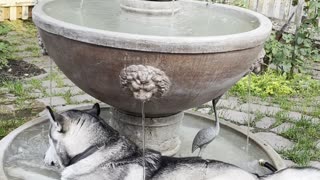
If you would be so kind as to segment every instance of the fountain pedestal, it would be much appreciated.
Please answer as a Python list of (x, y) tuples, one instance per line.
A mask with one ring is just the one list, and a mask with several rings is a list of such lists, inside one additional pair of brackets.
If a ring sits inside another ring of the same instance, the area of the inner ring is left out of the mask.
[[(165, 117), (151, 118), (145, 117), (145, 130), (146, 148), (152, 149), (160, 152), (166, 156), (171, 156), (175, 154), (179, 151), (181, 143), (179, 136), (179, 129), (185, 113), (181, 112), (180, 113), (173, 115)], [(112, 116), (110, 124), (111, 126), (134, 142), (140, 147), (142, 147), (142, 119), (141, 117), (129, 115), (122, 111), (112, 108)]]

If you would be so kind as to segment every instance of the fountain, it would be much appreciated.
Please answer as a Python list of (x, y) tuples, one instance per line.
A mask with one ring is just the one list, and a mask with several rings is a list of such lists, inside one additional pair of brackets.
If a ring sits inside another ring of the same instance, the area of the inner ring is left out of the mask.
[[(210, 117), (203, 116), (192, 112), (184, 113), (184, 110), (201, 105), (224, 94), (228, 89), (245, 75), (250, 67), (255, 61), (271, 31), (271, 22), (265, 17), (252, 11), (233, 6), (185, 0), (171, 1), (116, 0), (57, 0), (40, 2), (33, 10), (33, 20), (38, 28), (41, 37), (50, 56), (64, 73), (69, 78), (84, 91), (111, 106), (105, 107), (102, 114), (110, 125), (142, 147), (141, 126), (141, 108), (144, 102), (145, 121), (146, 147), (160, 151), (163, 155), (190, 156), (192, 139), (199, 129), (212, 124)], [(45, 177), (56, 178), (57, 174), (55, 170), (39, 165), (46, 145), (47, 119), (44, 117), (33, 121), (19, 128), (1, 142), (0, 155), (0, 179), (15, 178), (37, 177), (40, 179)], [(268, 146), (251, 136), (249, 153), (246, 153), (246, 132), (226, 122), (222, 122), (221, 137), (214, 141), (214, 146), (207, 147), (213, 151), (203, 154), (207, 158), (213, 158), (233, 163), (248, 170), (261, 174), (266, 172), (256, 167), (258, 163), (257, 158), (263, 158), (269, 160), (279, 168), (284, 167), (280, 157)], [(23, 177), (19, 171), (27, 174)], [(24, 163), (16, 163), (24, 159)], [(226, 149), (229, 156), (225, 157)], [(30, 169), (34, 174), (27, 173)], [(29, 153), (28, 158), (23, 154)], [(27, 159), (34, 159), (27, 163)], [(35, 146), (29, 147), (32, 142)], [(29, 170), (24, 170), (27, 165)], [(205, 9), (208, 13), (202, 13)]]

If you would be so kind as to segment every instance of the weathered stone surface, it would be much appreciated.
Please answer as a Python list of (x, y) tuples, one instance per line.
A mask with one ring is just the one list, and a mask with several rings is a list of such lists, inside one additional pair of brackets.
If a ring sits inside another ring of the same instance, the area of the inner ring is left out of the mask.
[(226, 120), (237, 123), (238, 124), (247, 124), (248, 120), (252, 120), (256, 117), (252, 114), (250, 114), (242, 112), (232, 110), (228, 110), (222, 109), (224, 110), (219, 110), (218, 113), (219, 117), (220, 117)]
[(316, 144), (316, 148), (320, 149), (320, 140), (319, 140), (314, 144)]
[[(68, 92), (69, 90), (71, 94), (74, 95), (81, 93), (82, 93), (82, 90), (80, 88), (76, 87), (64, 87), (60, 88), (52, 88), (52, 94), (64, 94)], [(50, 94), (50, 89), (47, 89), (46, 92), (48, 94)]]
[[(245, 103), (240, 106), (240, 110), (246, 112), (248, 111), (254, 113), (258, 112), (269, 115), (273, 115), (282, 110), (281, 109), (280, 107), (268, 106), (257, 104), (251, 104)], [(249, 106), (250, 109), (248, 109), (248, 104)]]
[[(241, 125), (240, 127), (245, 130), (247, 130), (248, 128), (248, 126), (244, 125)], [(249, 127), (249, 128), (250, 131), (255, 129), (253, 127)]]
[(44, 97), (43, 93), (39, 92), (35, 92), (33, 93), (29, 93), (30, 97), (37, 98), (39, 98)]
[(284, 160), (284, 164), (285, 163), (287, 167), (293, 167), (297, 166), (297, 164), (290, 160)]
[(217, 105), (217, 107), (221, 107), (231, 109), (237, 109), (237, 108), (239, 105), (237, 99), (233, 98), (228, 98), (226, 99), (220, 99)]
[(211, 108), (201, 108), (196, 110), (198, 111), (196, 112), (199, 112), (205, 114), (209, 114), (211, 110)]
[(270, 145), (276, 150), (278, 151), (286, 149), (289, 149), (293, 147), (294, 143), (285, 138), (282, 137), (276, 134), (267, 132), (260, 132), (255, 134), (255, 136), (256, 136)]
[(82, 103), (84, 104), (69, 105), (62, 106), (58, 106), (54, 108), (56, 111), (66, 111), (72, 109), (76, 109), (80, 107), (87, 106), (91, 106), (94, 104), (90, 103)]
[(257, 128), (266, 129), (270, 128), (276, 121), (276, 120), (275, 118), (265, 117), (260, 120), (261, 121), (256, 122), (256, 126)]
[(0, 105), (0, 113), (13, 113), (15, 109), (14, 106), (15, 105)]
[(293, 125), (295, 124), (289, 123), (284, 123), (272, 129), (271, 130), (271, 131), (276, 133), (279, 134), (286, 132), (287, 130), (295, 126)]
[(63, 82), (65, 86), (75, 86), (75, 85), (72, 81), (68, 79), (64, 79)]
[[(46, 88), (50, 88), (50, 80), (46, 80), (48, 81), (43, 81), (42, 83), (42, 87)], [(56, 87), (57, 85), (57, 83), (53, 81), (52, 82), (52, 87)]]
[(70, 98), (71, 102), (75, 103), (90, 102), (98, 102), (98, 100), (97, 100), (91, 96), (87, 94), (82, 94), (84, 95), (77, 95)]
[[(65, 101), (63, 97), (52, 97), (52, 106), (57, 106), (64, 105), (68, 102)], [(50, 97), (46, 97), (46, 98), (37, 99), (37, 101), (41, 102), (48, 106), (49, 104), (50, 106)]]
[(310, 161), (309, 166), (314, 167), (320, 169), (320, 162), (318, 161)]

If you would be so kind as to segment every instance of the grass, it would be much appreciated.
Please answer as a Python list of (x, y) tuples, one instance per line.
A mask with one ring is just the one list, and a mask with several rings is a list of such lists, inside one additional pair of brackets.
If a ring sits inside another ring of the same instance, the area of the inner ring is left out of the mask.
[(320, 139), (320, 123), (315, 123), (310, 120), (311, 119), (305, 119), (305, 118), (295, 123), (295, 126), (291, 128), (287, 131), (281, 134), (283, 136), (295, 142), (295, 144), (293, 148), (280, 152), (284, 158), (289, 159), (302, 166), (309, 165), (307, 164), (311, 161), (320, 160), (320, 150), (319, 146), (317, 149), (317, 144)]
[(3, 120), (0, 120), (0, 139), (1, 139), (11, 132), (12, 131), (26, 122), (27, 120), (22, 118), (22, 119)]

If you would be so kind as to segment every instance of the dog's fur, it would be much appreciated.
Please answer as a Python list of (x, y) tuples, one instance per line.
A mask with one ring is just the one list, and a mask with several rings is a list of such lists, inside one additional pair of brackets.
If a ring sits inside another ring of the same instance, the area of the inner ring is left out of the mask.
[[(58, 165), (63, 169), (61, 175), (61, 180), (136, 180), (143, 179), (143, 161), (142, 150), (138, 148), (135, 144), (120, 134), (99, 117), (100, 108), (97, 103), (92, 109), (88, 111), (70, 110), (60, 114), (55, 113), (48, 107), (48, 112), (50, 121), (49, 138), (50, 146), (46, 153), (44, 160), (47, 165)], [(253, 174), (247, 172), (233, 165), (218, 161), (212, 160), (205, 160), (196, 157), (184, 158), (177, 158), (161, 156), (159, 152), (150, 150), (146, 150), (145, 159), (146, 171), (146, 179), (159, 180), (200, 180), (204, 179), (209, 180), (289, 180), (320, 180), (320, 170), (313, 168), (302, 169), (290, 168), (265, 177), (259, 177)]]

